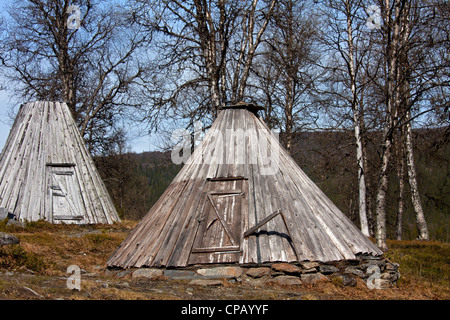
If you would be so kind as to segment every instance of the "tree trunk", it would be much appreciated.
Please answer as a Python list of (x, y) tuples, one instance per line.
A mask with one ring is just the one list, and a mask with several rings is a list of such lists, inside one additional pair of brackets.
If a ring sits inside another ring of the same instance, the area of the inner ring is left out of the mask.
[(285, 126), (286, 142), (286, 148), (289, 153), (291, 153), (292, 149), (293, 122), (293, 109), (294, 91), (293, 86), (294, 86), (292, 77), (288, 76), (286, 80), (286, 89), (287, 96), (286, 94), (285, 111), (284, 109), (286, 122)]
[(249, 11), (248, 29), (246, 43), (248, 43), (246, 47), (248, 50), (246, 53), (246, 58), (243, 64), (242, 73), (236, 95), (234, 100), (238, 102), (243, 100), (248, 78), (250, 74), (251, 69), (256, 50), (260, 43), (261, 43), (262, 37), (273, 14), (274, 9), (276, 2), (275, 0), (272, 0), (269, 6), (268, 10), (265, 14), (265, 18), (255, 38), (254, 37), (253, 33), (255, 25), (255, 21), (256, 17), (255, 14), (258, 1), (257, 0), (253, 0), (250, 12)]
[[(402, 240), (402, 226), (404, 210), (405, 177), (405, 165), (404, 152), (403, 135), (401, 134), (399, 143), (398, 158), (398, 180), (399, 186), (397, 204), (397, 216), (396, 225), (395, 238), (398, 240)], [(403, 133), (403, 129), (402, 132)]]
[(405, 144), (407, 168), (412, 201), (413, 206), (416, 216), (416, 221), (419, 235), (418, 240), (429, 240), (429, 236), (428, 229), (419, 194), (415, 164), (414, 160), (413, 143), (411, 117), (411, 105), (410, 92), (411, 88), (409, 80), (411, 73), (408, 57), (409, 40), (411, 32), (411, 23), (409, 19), (409, 6), (408, 2), (405, 6), (404, 13), (402, 17), (403, 34), (402, 39), (399, 65), (403, 76), (402, 82), (396, 85), (400, 91), (400, 95), (402, 99), (404, 109), (405, 125), (404, 124), (405, 137), (404, 142)]
[(386, 30), (386, 66), (387, 70), (386, 89), (385, 100), (386, 98), (386, 121), (384, 126), (382, 160), (379, 177), (376, 204), (377, 225), (376, 238), (376, 242), (379, 248), (384, 251), (387, 250), (386, 210), (386, 197), (388, 185), (388, 170), (391, 154), (393, 134), (397, 123), (398, 101), (396, 94), (396, 89), (398, 52), (398, 48), (400, 32), (400, 22), (401, 0), (394, 0), (395, 14), (395, 20), (391, 16), (390, 0), (385, 0), (384, 11)]
[(351, 101), (353, 116), (354, 128), (354, 132), (356, 143), (356, 156), (358, 175), (359, 205), (359, 209), (360, 227), (363, 234), (368, 237), (370, 235), (369, 230), (367, 217), (366, 196), (366, 187), (364, 165), (364, 157), (362, 141), (361, 126), (362, 119), (359, 108), (358, 101), (358, 96), (356, 82), (356, 74), (354, 53), (352, 19), (350, 3), (347, 0), (346, 5), (347, 33), (348, 53), (348, 68), (350, 79), (350, 83), (352, 96)]
[(385, 142), (383, 148), (382, 162), (380, 171), (377, 194), (376, 201), (376, 228), (376, 244), (381, 250), (386, 251), (387, 249), (387, 242), (386, 219), (386, 197), (388, 185), (388, 169), (391, 153), (392, 142), (387, 133), (386, 135)]
[[(361, 133), (359, 124), (355, 124), (354, 130), (356, 142), (356, 151), (357, 157), (356, 157), (358, 169), (358, 179), (359, 187), (358, 185), (359, 195), (359, 211), (360, 225), (362, 233), (366, 236), (370, 236), (368, 222), (367, 217), (366, 194), (366, 185), (364, 168), (363, 151)], [(355, 115), (355, 122), (359, 123), (359, 115)]]
[(416, 216), (417, 227), (419, 233), (418, 240), (429, 240), (429, 236), (428, 229), (420, 198), (417, 181), (417, 177), (416, 172), (414, 158), (412, 136), (412, 128), (410, 118), (410, 112), (408, 109), (407, 113), (406, 124), (406, 145), (407, 165), (409, 182), (411, 190), (412, 202)]

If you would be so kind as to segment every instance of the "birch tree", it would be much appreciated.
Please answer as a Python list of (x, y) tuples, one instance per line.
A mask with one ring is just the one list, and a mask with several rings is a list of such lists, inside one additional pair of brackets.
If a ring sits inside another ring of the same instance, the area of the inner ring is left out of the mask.
[(385, 116), (382, 142), (381, 163), (378, 181), (376, 200), (376, 243), (380, 249), (387, 250), (386, 208), (386, 203), (388, 184), (388, 170), (391, 159), (394, 133), (398, 120), (398, 96), (396, 96), (396, 77), (398, 73), (397, 67), (398, 53), (398, 48), (400, 37), (400, 28), (401, 16), (403, 8), (401, 0), (393, 0), (392, 5), (390, 0), (385, 0), (381, 10), (383, 16), (384, 24), (383, 40), (385, 51), (385, 73), (386, 77), (385, 88)]
[(341, 84), (344, 91), (338, 90), (331, 90), (326, 92), (343, 100), (345, 107), (349, 109), (352, 121), (353, 132), (355, 140), (356, 160), (358, 187), (358, 201), (360, 228), (364, 235), (370, 236), (367, 214), (366, 170), (365, 169), (366, 160), (365, 149), (363, 145), (364, 136), (364, 108), (362, 97), (367, 84), (364, 80), (364, 72), (363, 64), (368, 64), (368, 46), (365, 33), (369, 31), (366, 27), (365, 23), (364, 8), (364, 2), (360, 0), (347, 0), (337, 1), (331, 0), (326, 2), (326, 6), (325, 10), (328, 26), (325, 30), (325, 34), (322, 39), (323, 43), (334, 52), (335, 57), (332, 64), (325, 66), (335, 78), (332, 80)]
[(123, 107), (131, 104), (131, 89), (139, 82), (144, 82), (147, 70), (142, 58), (138, 63), (136, 59), (138, 52), (150, 42), (150, 34), (141, 34), (127, 21), (126, 9), (118, 7), (115, 2), (83, 0), (74, 3), (68, 0), (18, 0), (8, 10), (9, 16), (6, 20), (6, 27), (2, 35), (3, 49), (0, 56), (3, 65), (6, 69), (6, 75), (17, 85), (19, 93), (24, 99), (55, 100), (65, 101), (72, 113), (82, 134), (85, 138), (92, 151), (101, 145), (104, 137), (114, 132), (113, 128), (118, 120), (119, 114), (124, 113)]
[(398, 140), (403, 142), (406, 158), (406, 168), (411, 194), (411, 198), (416, 217), (419, 239), (425, 240), (430, 238), (424, 212), (421, 203), (414, 160), (413, 133), (413, 121), (421, 116), (439, 109), (445, 112), (442, 105), (431, 105), (430, 94), (437, 89), (444, 90), (448, 87), (448, 60), (442, 55), (445, 39), (449, 34), (439, 24), (445, 25), (449, 18), (441, 10), (446, 5), (441, 1), (392, 0), (386, 0), (381, 4), (384, 22), (382, 34), (386, 60), (385, 67), (385, 107), (386, 118), (384, 126), (382, 158), (377, 195), (377, 244), (382, 248), (386, 249), (386, 196), (388, 179), (387, 170), (392, 152), (393, 138), (397, 129), (404, 133), (404, 139)]
[(149, 95), (152, 105), (147, 115), (148, 121), (163, 114), (186, 119), (214, 119), (220, 106), (228, 102), (237, 102), (244, 99), (252, 65), (259, 46), (264, 39), (265, 32), (272, 15), (276, 1), (245, 1), (203, 0), (183, 1), (169, 0), (163, 1), (135, 0), (133, 4), (135, 21), (148, 30), (156, 32), (160, 45), (157, 53), (161, 72), (160, 83)]
[(263, 46), (263, 53), (256, 62), (253, 71), (257, 79), (258, 86), (257, 91), (263, 92), (261, 99), (268, 109), (275, 108), (278, 117), (277, 126), (281, 131), (284, 144), (288, 152), (292, 151), (294, 133), (312, 122), (311, 117), (314, 112), (311, 107), (310, 95), (318, 72), (313, 62), (315, 58), (314, 46), (316, 41), (317, 21), (315, 15), (311, 13), (308, 1), (299, 2), (289, 0), (277, 1), (272, 21), (269, 25), (267, 39)]

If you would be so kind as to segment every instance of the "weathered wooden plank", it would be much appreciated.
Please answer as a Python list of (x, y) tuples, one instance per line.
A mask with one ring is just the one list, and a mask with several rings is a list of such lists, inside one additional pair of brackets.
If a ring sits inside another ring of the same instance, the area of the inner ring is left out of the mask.
[(225, 246), (217, 247), (199, 248), (194, 248), (192, 249), (192, 253), (209, 253), (213, 252), (214, 253), (218, 253), (232, 251), (238, 251), (240, 250), (240, 246), (236, 245), (234, 246)]
[(74, 167), (77, 165), (74, 163), (46, 163), (45, 165), (50, 167), (61, 168), (67, 168)]
[(244, 180), (248, 180), (248, 178), (246, 178), (243, 176), (230, 176), (226, 177), (222, 177), (212, 178), (208, 178), (205, 180), (210, 181), (229, 181)]
[(245, 238), (253, 234), (257, 230), (267, 223), (269, 221), (276, 217), (277, 215), (281, 214), (281, 210), (277, 210), (257, 223), (256, 225), (244, 232), (243, 237)]
[(53, 218), (55, 220), (83, 220), (83, 216), (77, 215), (79, 216), (71, 215), (54, 215)]
[(181, 233), (171, 256), (167, 264), (169, 266), (187, 266), (192, 249), (194, 247), (194, 243), (200, 223), (198, 219), (200, 215), (204, 210), (204, 207), (207, 202), (207, 182), (200, 180), (198, 182), (197, 193), (193, 200), (193, 204), (188, 214), (189, 218), (187, 219), (183, 228), (186, 232)]
[[(256, 165), (257, 167), (256, 146), (256, 134), (249, 134), (248, 143), (246, 147), (247, 152), (246, 153), (247, 175), (248, 179), (247, 184), (248, 188), (247, 199), (247, 215), (244, 219), (244, 229), (249, 227), (255, 225), (258, 220), (258, 214), (256, 211), (256, 192), (255, 188), (256, 182), (254, 177), (257, 172)], [(260, 263), (260, 256), (259, 237), (242, 238), (242, 243), (243, 253), (240, 259), (240, 263)], [(248, 117), (248, 120), (246, 124), (246, 130), (250, 132), (255, 132), (255, 117)]]

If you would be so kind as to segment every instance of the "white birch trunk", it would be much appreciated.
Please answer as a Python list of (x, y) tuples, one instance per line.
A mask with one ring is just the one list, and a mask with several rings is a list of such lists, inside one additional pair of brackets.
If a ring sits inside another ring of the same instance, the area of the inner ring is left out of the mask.
[[(428, 229), (420, 198), (417, 181), (417, 177), (414, 159), (412, 131), (411, 116), (410, 93), (410, 83), (407, 76), (405, 76), (405, 80), (398, 87), (403, 91), (402, 94), (404, 98), (406, 108), (405, 109), (405, 119), (406, 123), (405, 134), (406, 135), (405, 139), (406, 159), (409, 182), (413, 207), (416, 215), (416, 221), (419, 235), (418, 240), (429, 240), (429, 236)], [(407, 3), (405, 10), (408, 13), (403, 16), (403, 28), (402, 47), (406, 49), (411, 32), (411, 27), (409, 17), (409, 7)], [(401, 64), (406, 64), (406, 68), (402, 72), (409, 74), (409, 71), (407, 66), (408, 58), (407, 52), (405, 49), (402, 56)]]
[(362, 142), (359, 124), (355, 124), (355, 128), (354, 133), (355, 131), (356, 147), (357, 158), (358, 174), (358, 180), (359, 184), (358, 188), (359, 192), (359, 209), (360, 227), (363, 234), (368, 237), (370, 236), (368, 222), (367, 217), (366, 194), (366, 186), (364, 169), (363, 152)]
[(399, 148), (400, 146), (399, 155), (398, 153), (399, 162), (398, 175), (399, 191), (397, 207), (397, 212), (396, 229), (395, 236), (397, 240), (402, 240), (402, 226), (404, 210), (404, 204), (405, 182), (405, 178), (404, 180), (405, 172), (404, 150), (403, 147), (403, 136), (402, 134)]
[[(376, 201), (376, 219), (377, 223), (376, 238), (376, 244), (381, 250), (386, 251), (387, 249), (386, 210), (386, 197), (388, 185), (388, 170), (391, 154), (393, 131), (396, 125), (397, 109), (397, 100), (395, 96), (397, 63), (397, 49), (399, 41), (400, 29), (399, 25), (400, 5), (400, 0), (395, 0), (395, 20), (392, 20), (389, 0), (385, 0), (385, 4), (384, 13), (387, 32), (386, 55), (387, 79), (386, 102), (387, 106), (386, 111), (386, 120), (383, 137), (383, 141), (382, 162), (380, 171)], [(391, 37), (391, 28), (393, 28), (392, 33)]]
[(418, 239), (421, 240), (429, 240), (429, 236), (428, 229), (420, 198), (417, 181), (417, 177), (416, 172), (414, 158), (412, 136), (412, 128), (410, 118), (410, 111), (407, 112), (406, 135), (406, 145), (407, 165), (408, 175), (411, 192), (412, 202), (416, 216), (416, 221), (419, 234)]
[(354, 125), (354, 132), (356, 143), (356, 156), (358, 175), (359, 207), (360, 229), (365, 236), (370, 237), (367, 217), (366, 196), (366, 187), (364, 167), (364, 157), (361, 132), (361, 115), (359, 110), (356, 83), (356, 78), (355, 61), (353, 52), (354, 48), (353, 41), (353, 32), (351, 18), (352, 20), (350, 4), (347, 0), (346, 5), (347, 29), (348, 39), (347, 37), (348, 47), (348, 67), (350, 75), (352, 98), (351, 104), (352, 104), (353, 119)]
[(388, 178), (387, 171), (391, 154), (392, 143), (387, 134), (385, 134), (386, 138), (384, 144), (382, 160), (382, 163), (380, 171), (376, 201), (376, 244), (381, 250), (386, 251), (387, 249), (387, 245), (386, 238), (387, 240), (386, 225), (386, 196), (388, 184)]

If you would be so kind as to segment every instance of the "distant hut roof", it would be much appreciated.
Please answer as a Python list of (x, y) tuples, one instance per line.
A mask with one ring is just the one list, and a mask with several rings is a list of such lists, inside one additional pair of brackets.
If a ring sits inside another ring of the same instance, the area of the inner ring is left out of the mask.
[(74, 223), (79, 224), (112, 223), (120, 220), (107, 191), (66, 104), (58, 102), (31, 102), (21, 106), (0, 157), (0, 207), (5, 208), (19, 219), (29, 221), (44, 220), (54, 223)]
[(157, 202), (110, 258), (107, 265), (124, 268), (135, 267), (182, 267), (198, 264), (230, 263), (249, 264), (282, 261), (289, 262), (309, 260), (314, 261), (329, 261), (353, 259), (360, 253), (378, 255), (383, 254), (329, 199), (306, 175), (282, 147), (274, 135), (255, 113), (256, 107), (249, 105), (224, 106), (214, 123), (182, 169)]

